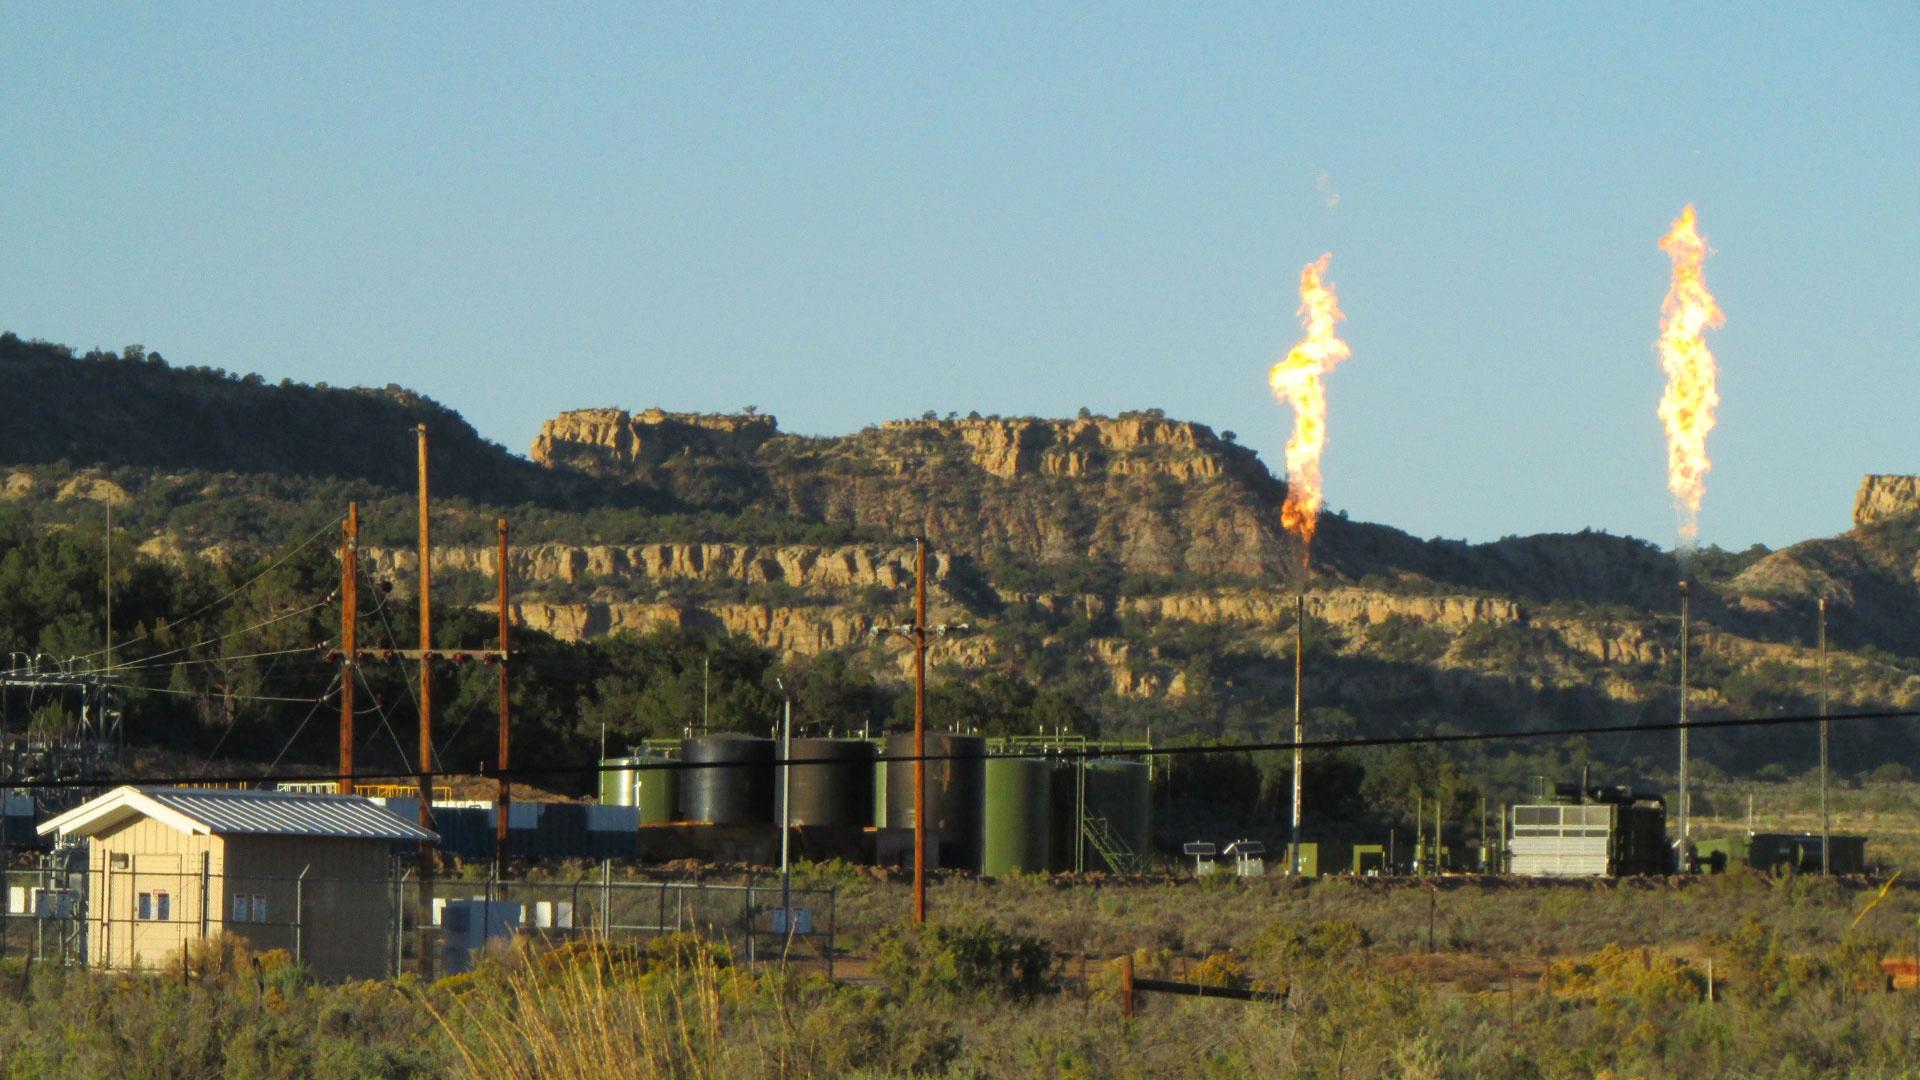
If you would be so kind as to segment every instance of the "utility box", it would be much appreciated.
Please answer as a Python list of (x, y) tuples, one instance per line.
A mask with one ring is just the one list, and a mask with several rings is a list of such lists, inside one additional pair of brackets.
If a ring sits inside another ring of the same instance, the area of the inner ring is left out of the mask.
[[(813, 934), (813, 914), (810, 907), (795, 907), (791, 909), (791, 921), (788, 916), (788, 909), (775, 908), (772, 912), (772, 933), (784, 936), (790, 932), (795, 935), (809, 935)], [(791, 931), (789, 931), (789, 922), (791, 922)]]
[(574, 904), (569, 901), (537, 901), (534, 905), (534, 927), (541, 929), (572, 929), (574, 925)]
[(524, 907), (520, 903), (474, 899), (445, 901), (441, 911), (442, 941), (442, 970), (444, 974), (455, 974), (470, 970), (473, 952), (484, 947), (490, 939), (511, 937), (524, 921)]
[[(1318, 877), (1320, 873), (1319, 864), (1320, 845), (1315, 842), (1302, 842), (1299, 847), (1298, 875), (1302, 877)], [(1291, 844), (1286, 849), (1284, 863), (1285, 871), (1291, 874), (1295, 870), (1294, 852)]]

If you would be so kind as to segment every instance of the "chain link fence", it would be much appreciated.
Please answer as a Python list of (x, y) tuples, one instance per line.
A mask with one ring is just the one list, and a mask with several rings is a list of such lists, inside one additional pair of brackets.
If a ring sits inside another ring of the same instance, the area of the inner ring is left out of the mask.
[[(620, 943), (685, 932), (727, 946), (737, 962), (812, 965), (833, 976), (837, 889), (782, 889), (777, 876), (742, 875), (737, 882), (616, 879), (610, 864), (570, 880), (435, 880), (430, 897), (423, 898), (412, 869), (397, 861), (385, 878), (339, 878), (307, 872), (295, 875), (241, 875), (215, 871), (206, 861), (164, 856), (132, 856), (100, 869), (7, 870), (5, 915), (0, 917), (0, 956), (42, 964), (109, 969), (177, 969), (196, 947), (224, 932), (245, 939), (254, 953), (278, 950), (323, 978), (378, 978), (421, 969), (419, 949), (429, 949), (432, 972), (443, 975), (467, 969), (477, 952), (512, 938), (531, 936), (555, 944), (586, 936)], [(423, 911), (428, 932), (419, 933)]]

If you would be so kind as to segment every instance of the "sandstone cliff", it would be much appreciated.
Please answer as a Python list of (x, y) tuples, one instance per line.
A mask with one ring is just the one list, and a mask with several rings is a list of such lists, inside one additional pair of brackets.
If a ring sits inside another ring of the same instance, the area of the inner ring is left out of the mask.
[(1856, 527), (1866, 526), (1896, 516), (1920, 512), (1920, 475), (1870, 475), (1865, 476), (1854, 500), (1853, 521)]
[(926, 535), (936, 546), (982, 559), (1007, 554), (1044, 563), (1104, 561), (1138, 572), (1267, 575), (1298, 564), (1297, 548), (1279, 532), (1277, 513), (1285, 488), (1248, 452), (1199, 425), (1144, 414), (1071, 420), (999, 419), (896, 421), (841, 438), (806, 438), (776, 434), (772, 419), (586, 409), (548, 420), (532, 450), (533, 460), (558, 471), (658, 484), (693, 502), (715, 493), (803, 518), (902, 535)]
[(571, 410), (545, 422), (532, 448), (533, 460), (547, 466), (558, 465), (620, 479), (630, 479), (642, 468), (659, 465), (674, 455), (745, 459), (777, 432), (777, 420), (772, 416), (674, 413), (652, 408), (635, 414), (616, 408)]
[[(653, 583), (686, 580), (716, 581), (743, 586), (783, 584), (802, 589), (904, 588), (912, 583), (915, 555), (912, 546), (762, 546), (719, 543), (662, 543), (627, 545), (578, 545), (556, 544), (512, 545), (508, 550), (510, 579), (518, 588), (597, 581), (614, 588), (635, 589)], [(466, 572), (495, 577), (499, 562), (496, 548), (438, 547), (431, 558), (436, 573)], [(404, 589), (417, 572), (419, 558), (415, 549), (372, 546), (361, 551), (369, 571), (392, 579)], [(930, 585), (942, 584), (950, 574), (953, 558), (944, 552), (929, 552), (928, 573)]]

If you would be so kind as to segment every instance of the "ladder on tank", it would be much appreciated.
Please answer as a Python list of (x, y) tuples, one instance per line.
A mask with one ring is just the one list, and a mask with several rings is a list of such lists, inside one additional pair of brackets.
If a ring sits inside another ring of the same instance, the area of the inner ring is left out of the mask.
[(1119, 873), (1139, 873), (1145, 871), (1145, 860), (1143, 856), (1132, 851), (1103, 816), (1085, 814), (1082, 820), (1084, 838), (1112, 871)]

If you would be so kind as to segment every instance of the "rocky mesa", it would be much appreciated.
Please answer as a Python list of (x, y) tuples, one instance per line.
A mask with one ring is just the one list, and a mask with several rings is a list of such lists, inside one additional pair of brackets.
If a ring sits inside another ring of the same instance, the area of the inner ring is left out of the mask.
[(1920, 476), (1909, 475), (1870, 474), (1865, 476), (1855, 498), (1852, 516), (1855, 527), (1865, 527), (1894, 517), (1920, 512)]

